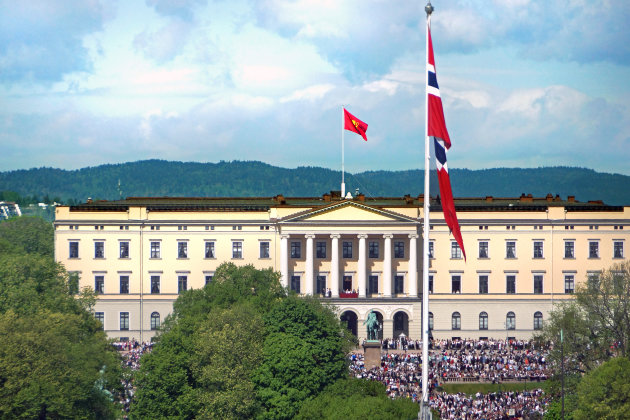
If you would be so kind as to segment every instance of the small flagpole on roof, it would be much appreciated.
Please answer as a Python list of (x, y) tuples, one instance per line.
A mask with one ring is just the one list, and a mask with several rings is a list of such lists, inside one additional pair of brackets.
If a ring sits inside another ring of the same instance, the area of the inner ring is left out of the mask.
[(341, 125), (342, 138), (341, 147), (341, 160), (342, 166), (341, 173), (342, 171), (341, 190), (341, 194), (342, 200), (345, 196), (345, 179), (344, 156), (344, 142), (345, 122), (344, 107), (342, 104), (341, 120), (342, 124)]
[(428, 282), (429, 278), (429, 248), (430, 216), (429, 218), (430, 186), (429, 177), (430, 155), (428, 123), (428, 110), (429, 106), (428, 101), (428, 71), (426, 67), (429, 60), (429, 32), (431, 16), (434, 9), (429, 0), (425, 8), (427, 16), (426, 37), (425, 80), (425, 147), (424, 180), (423, 211), (424, 212), (423, 233), (423, 273), (422, 296), (422, 386), (422, 402), (425, 407), (428, 405), (428, 380), (429, 358), (428, 352), (429, 344), (429, 286)]

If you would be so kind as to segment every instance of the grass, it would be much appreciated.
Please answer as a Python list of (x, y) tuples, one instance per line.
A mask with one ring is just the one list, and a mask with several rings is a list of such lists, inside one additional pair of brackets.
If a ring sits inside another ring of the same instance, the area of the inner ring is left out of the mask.
[(457, 383), (459, 384), (450, 383), (444, 384), (438, 389), (451, 394), (458, 393), (464, 393), (469, 395), (473, 395), (478, 392), (483, 393), (489, 393), (501, 391), (525, 391), (544, 387), (544, 381), (540, 382), (524, 382), (495, 384), (489, 383)]

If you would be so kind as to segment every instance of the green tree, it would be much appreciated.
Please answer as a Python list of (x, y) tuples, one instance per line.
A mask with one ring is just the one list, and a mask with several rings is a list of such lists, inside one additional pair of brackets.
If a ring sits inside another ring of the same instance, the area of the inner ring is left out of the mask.
[[(279, 275), (271, 270), (257, 270), (251, 266), (238, 267), (230, 262), (222, 265), (216, 270), (212, 283), (201, 289), (190, 290), (180, 295), (174, 305), (173, 314), (166, 319), (152, 352), (143, 357), (141, 367), (136, 377), (137, 390), (130, 415), (134, 418), (190, 418), (202, 415), (210, 418), (210, 407), (223, 409), (227, 419), (237, 414), (238, 408), (233, 405), (234, 398), (248, 389), (251, 379), (246, 377), (247, 369), (255, 369), (256, 344), (249, 347), (247, 340), (256, 335), (256, 320), (287, 295), (279, 283)], [(253, 364), (237, 369), (238, 375), (229, 379), (234, 391), (215, 386), (213, 368), (222, 369), (221, 364), (213, 364), (210, 357), (241, 357)], [(233, 342), (222, 341), (223, 349), (218, 348), (213, 344), (204, 342), (203, 336), (211, 338), (229, 337)], [(231, 348), (247, 349), (251, 354), (236, 353), (232, 356), (224, 352)], [(252, 316), (251, 325), (245, 326), (246, 319), (238, 313), (239, 309)], [(234, 316), (235, 332), (229, 331), (229, 316)], [(245, 411), (253, 408), (247, 401)], [(262, 344), (262, 336), (257, 340)]]
[(240, 303), (228, 309), (214, 309), (202, 326), (195, 340), (195, 350), (193, 366), (193, 373), (200, 388), (199, 397), (201, 407), (198, 418), (213, 419), (237, 419), (254, 418), (258, 408), (252, 374), (262, 361), (263, 323), (261, 315), (251, 303)]
[(34, 217), (22, 216), (0, 222), (0, 239), (3, 239), (16, 246), (21, 248), (28, 253), (36, 253), (53, 257), (54, 249), (54, 230), (52, 224), (39, 217)]
[(348, 375), (346, 355), (351, 345), (351, 338), (332, 311), (313, 298), (299, 298), (292, 295), (277, 305), (264, 317), (266, 334), (263, 350), (264, 361), (254, 377), (263, 409), (262, 418), (271, 419), (290, 419), (299, 411), (303, 402), (315, 396), (327, 386)]
[(0, 315), (0, 384), (0, 417), (17, 419), (50, 418), (75, 418), (88, 419), (115, 418), (115, 407), (105, 394), (94, 387), (101, 368), (106, 365), (105, 387), (111, 391), (120, 391), (120, 361), (109, 345), (102, 331), (97, 331), (98, 326), (96, 322), (86, 325), (86, 319), (78, 314), (61, 313), (43, 309), (26, 315), (19, 315), (10, 310)]
[(621, 420), (630, 419), (630, 360), (625, 357), (615, 357), (585, 375), (578, 387), (578, 403), (574, 415), (575, 420), (600, 419)]
[(392, 400), (387, 396), (385, 386), (379, 382), (362, 379), (348, 378), (339, 380), (328, 387), (316, 397), (305, 402), (294, 420), (322, 419), (326, 420), (361, 419), (372, 418), (385, 420), (416, 419), (418, 415), (418, 404), (407, 398)]

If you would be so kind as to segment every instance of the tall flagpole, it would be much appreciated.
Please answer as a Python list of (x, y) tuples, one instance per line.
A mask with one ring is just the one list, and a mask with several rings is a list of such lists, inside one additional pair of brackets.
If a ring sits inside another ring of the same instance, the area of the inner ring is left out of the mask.
[(430, 162), (430, 150), (428, 130), (428, 92), (426, 92), (429, 83), (427, 65), (429, 61), (429, 36), (430, 20), (433, 7), (429, 1), (425, 7), (425, 11), (427, 15), (425, 71), (425, 141), (424, 184), (423, 207), (424, 216), (423, 231), (423, 278), (422, 301), (422, 341), (423, 345), (422, 352), (422, 399), (424, 407), (428, 405), (428, 380), (429, 358), (428, 352), (429, 346), (429, 259), (429, 243), (430, 220), (429, 214), (430, 190), (429, 176)]
[(344, 110), (344, 106), (342, 104), (341, 122), (342, 144), (341, 150), (342, 166), (342, 170), (341, 193), (342, 200), (345, 196), (345, 179), (344, 156), (344, 142), (345, 132), (344, 128), (345, 120)]

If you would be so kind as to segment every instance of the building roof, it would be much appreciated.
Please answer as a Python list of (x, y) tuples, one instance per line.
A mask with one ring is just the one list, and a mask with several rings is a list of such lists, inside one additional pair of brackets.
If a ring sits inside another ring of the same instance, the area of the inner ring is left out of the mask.
[[(125, 199), (109, 201), (104, 200), (92, 201), (70, 207), (70, 211), (126, 211), (131, 207), (145, 207), (150, 211), (266, 211), (273, 207), (311, 207), (327, 206), (334, 202), (345, 201), (337, 190), (319, 197), (285, 197), (281, 194), (273, 197), (129, 197)], [(550, 207), (563, 207), (570, 211), (623, 211), (623, 206), (612, 206), (604, 204), (601, 200), (596, 201), (580, 202), (570, 195), (566, 200), (550, 194), (544, 197), (535, 197), (523, 194), (519, 197), (511, 198), (486, 196), (482, 197), (455, 198), (456, 209), (460, 211), (544, 211)], [(408, 195), (401, 197), (370, 197), (360, 194), (350, 200), (376, 208), (417, 207), (423, 206), (424, 195), (414, 197)], [(440, 197), (431, 197), (431, 211), (441, 210)]]

